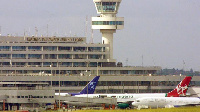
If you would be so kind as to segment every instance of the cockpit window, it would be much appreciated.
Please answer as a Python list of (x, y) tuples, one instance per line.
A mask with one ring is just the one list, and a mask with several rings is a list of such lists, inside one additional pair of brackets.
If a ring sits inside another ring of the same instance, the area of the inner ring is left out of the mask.
[(136, 100), (136, 102), (140, 102), (140, 100)]

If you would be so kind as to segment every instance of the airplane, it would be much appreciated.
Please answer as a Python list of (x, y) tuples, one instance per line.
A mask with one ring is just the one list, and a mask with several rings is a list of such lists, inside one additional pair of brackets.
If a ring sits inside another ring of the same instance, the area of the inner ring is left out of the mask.
[(117, 98), (117, 102), (118, 104), (117, 106), (122, 109), (130, 107), (131, 103), (132, 103), (132, 101), (138, 98), (147, 97), (175, 97), (186, 96), (187, 89), (190, 82), (192, 78), (191, 76), (186, 76), (177, 86), (176, 88), (168, 93), (136, 93), (130, 94), (132, 93), (126, 94), (88, 94), (90, 95), (83, 94), (79, 95), (75, 95), (75, 97), (80, 97), (97, 98), (108, 97)]
[(139, 98), (133, 101), (132, 104), (135, 107), (140, 110), (140, 109), (145, 108), (171, 108), (176, 107), (189, 106), (193, 106), (200, 105), (200, 97), (142, 97), (144, 98)]
[[(89, 82), (79, 93), (60, 93), (61, 96), (72, 96), (84, 94), (93, 94), (95, 90), (97, 84), (100, 77), (101, 76), (95, 76), (97, 77), (93, 77), (95, 78)], [(59, 93), (55, 93), (55, 95), (59, 95)]]

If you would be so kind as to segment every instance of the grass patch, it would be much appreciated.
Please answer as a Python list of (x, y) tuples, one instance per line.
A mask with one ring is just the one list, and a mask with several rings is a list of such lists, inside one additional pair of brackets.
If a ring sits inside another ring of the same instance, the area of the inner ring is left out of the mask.
[(138, 109), (130, 110), (78, 110), (74, 112), (200, 112), (200, 107), (186, 107), (184, 108), (167, 108), (153, 109), (146, 109), (136, 110)]
[[(71, 111), (74, 112), (200, 112), (200, 107), (183, 107), (185, 108), (179, 107), (181, 108), (167, 108), (151, 109), (146, 109), (136, 110), (138, 109), (130, 110), (81, 110)], [(57, 111), (50, 110), (46, 111), (43, 112), (60, 112), (62, 111)], [(15, 111), (0, 111), (1, 112), (17, 112)], [(65, 112), (67, 112), (66, 110)]]

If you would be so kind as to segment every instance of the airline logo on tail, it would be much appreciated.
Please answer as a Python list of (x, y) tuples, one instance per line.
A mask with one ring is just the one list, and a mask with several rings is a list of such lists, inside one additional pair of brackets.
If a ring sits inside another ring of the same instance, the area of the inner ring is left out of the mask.
[(188, 87), (185, 83), (185, 86), (181, 86), (182, 84), (182, 80), (180, 84), (177, 84), (179, 85), (175, 88), (177, 89), (177, 92), (179, 95), (184, 94), (185, 94), (188, 88)]
[(91, 89), (95, 89), (95, 86), (97, 82), (91, 82), (90, 85)]
[(188, 86), (192, 78), (191, 76), (186, 76), (177, 86), (175, 89), (168, 93), (167, 92), (167, 97), (173, 97), (186, 96), (186, 91), (187, 93)]

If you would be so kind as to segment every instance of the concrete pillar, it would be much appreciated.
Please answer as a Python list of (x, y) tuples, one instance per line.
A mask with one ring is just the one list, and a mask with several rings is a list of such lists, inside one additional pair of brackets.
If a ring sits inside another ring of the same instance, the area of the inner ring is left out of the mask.
[(117, 32), (115, 31), (117, 30), (102, 30), (101, 28), (100, 32), (102, 33), (102, 44), (109, 44), (109, 47), (106, 47), (105, 50), (107, 52), (109, 52), (109, 55), (106, 55), (106, 59), (113, 59), (113, 33)]

